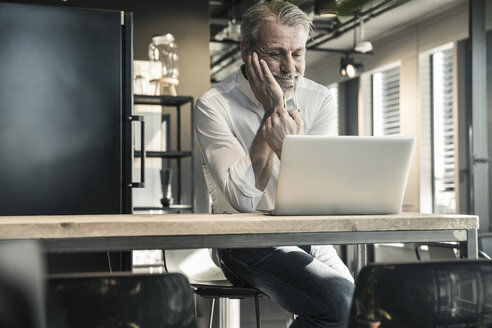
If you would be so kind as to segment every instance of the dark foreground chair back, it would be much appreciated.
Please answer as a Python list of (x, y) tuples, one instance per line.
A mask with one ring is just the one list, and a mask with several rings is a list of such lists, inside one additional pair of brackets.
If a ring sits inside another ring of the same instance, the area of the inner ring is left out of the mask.
[(195, 310), (193, 292), (187, 279), (180, 274), (144, 275), (116, 274), (106, 275), (51, 277), (48, 284), (48, 327), (53, 328), (111, 327), (196, 328)]
[(376, 264), (367, 266), (362, 269), (358, 278), (350, 315), (348, 327), (437, 327), (492, 327), (492, 262), (479, 260), (460, 260), (443, 262), (422, 262), (399, 264)]
[(43, 257), (38, 243), (34, 241), (15, 241), (0, 241), (0, 327), (5, 328), (42, 328), (46, 327), (45, 316), (45, 305), (44, 284), (45, 266)]

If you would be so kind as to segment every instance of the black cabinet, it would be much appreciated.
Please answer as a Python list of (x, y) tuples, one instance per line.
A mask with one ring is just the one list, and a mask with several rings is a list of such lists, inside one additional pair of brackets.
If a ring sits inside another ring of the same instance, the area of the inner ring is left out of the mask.
[[(144, 151), (144, 158), (162, 158), (162, 168), (173, 168), (173, 176), (172, 180), (173, 188), (173, 202), (168, 205), (164, 200), (162, 207), (134, 207), (134, 211), (153, 211), (176, 212), (194, 212), (194, 144), (193, 111), (194, 99), (190, 96), (173, 96), (163, 95), (159, 96), (141, 95), (134, 95), (134, 105), (157, 105), (163, 107), (169, 107), (174, 109), (171, 113), (162, 115), (162, 120), (167, 120), (166, 137), (166, 151)], [(190, 116), (189, 127), (189, 132), (184, 128), (183, 115), (187, 114)], [(189, 143), (183, 146), (183, 133), (189, 133)], [(133, 156), (142, 158), (142, 151), (135, 151)], [(189, 195), (185, 205), (182, 201), (185, 194)], [(175, 124), (171, 125), (171, 116), (175, 114)], [(189, 161), (189, 170), (184, 168), (185, 161)], [(188, 109), (190, 113), (182, 113)], [(185, 180), (185, 176), (190, 177)]]
[(131, 85), (132, 41), (132, 13), (91, 10), (0, 2), (0, 153), (2, 157), (0, 164), (0, 215), (49, 215), (116, 214), (131, 212), (131, 188), (127, 187), (131, 180), (131, 144), (126, 142), (129, 133), (127, 119), (132, 109), (131, 94), (126, 93)]

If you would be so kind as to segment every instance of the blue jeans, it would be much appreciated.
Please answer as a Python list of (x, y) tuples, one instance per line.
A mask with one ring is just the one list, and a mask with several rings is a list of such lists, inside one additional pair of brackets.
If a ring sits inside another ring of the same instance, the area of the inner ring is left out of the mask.
[(218, 251), (221, 267), (228, 280), (233, 283), (257, 288), (267, 295), (276, 303), (289, 312), (297, 315), (290, 328), (345, 327), (349, 314), (354, 288), (353, 278), (347, 268), (340, 259), (332, 246), (291, 246), (283, 247), (240, 249), (222, 249)]

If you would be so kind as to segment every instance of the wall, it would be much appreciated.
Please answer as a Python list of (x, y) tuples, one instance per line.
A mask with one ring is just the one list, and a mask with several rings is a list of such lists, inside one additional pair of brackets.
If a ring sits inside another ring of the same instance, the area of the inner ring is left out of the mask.
[[(180, 83), (177, 89), (179, 95), (192, 95), (195, 99), (210, 87), (209, 28), (208, 2), (188, 0), (178, 1), (162, 1), (150, 0), (130, 1), (108, 0), (104, 1), (90, 0), (70, 0), (66, 2), (50, 0), (23, 0), (11, 2), (56, 5), (75, 7), (101, 9), (133, 12), (134, 32), (134, 60), (148, 60), (147, 48), (153, 35), (170, 33), (175, 36), (179, 50)], [(201, 212), (208, 212), (208, 194), (201, 170), (200, 155), (198, 153), (195, 157), (195, 183), (196, 209)], [(184, 127), (182, 143), (186, 145), (190, 145), (190, 120), (188, 107), (183, 107), (183, 127)], [(189, 172), (191, 168), (189, 161), (184, 160), (185, 165), (184, 172)], [(183, 185), (188, 186), (191, 175), (184, 177)]]
[[(419, 54), (449, 42), (455, 42), (467, 38), (468, 34), (468, 1), (464, 1), (457, 6), (435, 17), (431, 17), (415, 24), (396, 31), (384, 39), (373, 41), (374, 49), (374, 56), (356, 56), (357, 61), (363, 63), (365, 72), (399, 61), (401, 62), (400, 71), (401, 76), (400, 85), (400, 95), (401, 123), (402, 135), (417, 136), (417, 141), (410, 174), (404, 201), (404, 209), (410, 211), (419, 211), (419, 147), (420, 125), (418, 58)], [(323, 60), (313, 64), (306, 68), (306, 76), (320, 83), (327, 85), (347, 80), (339, 74), (340, 56), (331, 56)], [(487, 27), (492, 26), (492, 16), (490, 12), (487, 16)], [(488, 5), (487, 9), (489, 13), (492, 6)]]

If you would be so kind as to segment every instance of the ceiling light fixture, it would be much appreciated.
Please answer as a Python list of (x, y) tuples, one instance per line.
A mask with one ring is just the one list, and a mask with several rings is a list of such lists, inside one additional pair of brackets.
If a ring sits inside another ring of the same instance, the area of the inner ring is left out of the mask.
[(317, 14), (322, 17), (327, 18), (335, 18), (338, 16), (337, 5), (336, 0), (317, 0), (314, 2), (315, 6), (315, 14)]
[(370, 41), (366, 41), (364, 40), (365, 36), (364, 26), (362, 17), (360, 17), (360, 22), (359, 37), (357, 42), (355, 42), (354, 49), (356, 51), (361, 53), (365, 53), (370, 52), (373, 50), (373, 46), (371, 42)]
[(340, 73), (342, 76), (346, 76), (349, 78), (353, 78), (357, 76), (362, 70), (363, 66), (361, 63), (355, 63), (354, 59), (349, 57), (348, 55), (345, 57), (341, 57)]

